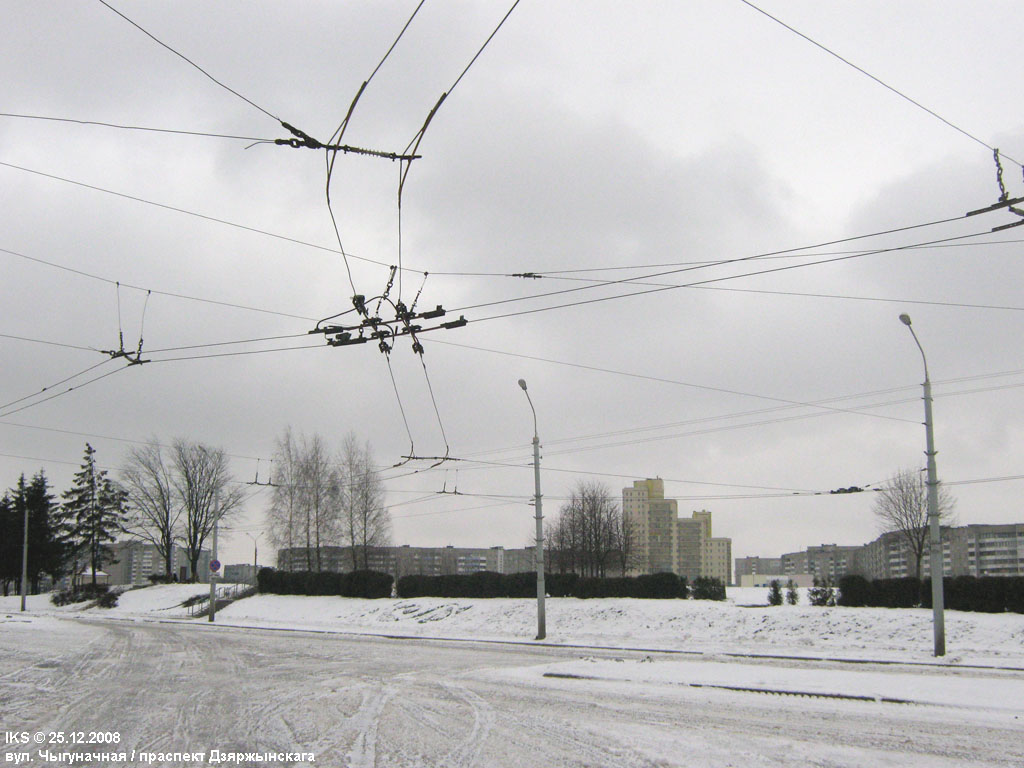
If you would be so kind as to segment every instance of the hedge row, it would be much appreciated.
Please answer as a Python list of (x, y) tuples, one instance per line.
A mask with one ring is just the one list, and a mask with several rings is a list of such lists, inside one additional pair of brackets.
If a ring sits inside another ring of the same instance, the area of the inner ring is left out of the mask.
[[(435, 576), (419, 575), (409, 575), (398, 578), (396, 589), (398, 596), (405, 598), (428, 597), (463, 598), (537, 597), (537, 572), (525, 572), (509, 574), (485, 571), (471, 574), (456, 574)], [(579, 580), (577, 574), (565, 574), (545, 573), (545, 593), (553, 597), (570, 596)]]
[(690, 592), (685, 577), (680, 577), (673, 573), (659, 573), (634, 577), (608, 578), (584, 578), (579, 580), (572, 596), (579, 598), (622, 597), (649, 599), (663, 599), (686, 598)]
[[(725, 600), (725, 587), (719, 579), (698, 578), (690, 589), (685, 577), (664, 573), (618, 578), (584, 578), (574, 574), (546, 573), (545, 589), (547, 596), (587, 598), (620, 597), (655, 599), (687, 598)], [(460, 598), (531, 598), (536, 596), (536, 573), (531, 571), (513, 574), (482, 572), (465, 575), (446, 575), (438, 576), (410, 575), (399, 578), (396, 587), (397, 595), (404, 598), (427, 597)], [(357, 571), (349, 573), (321, 572), (290, 572), (264, 568), (259, 571), (257, 579), (259, 593), (302, 595), (337, 595), (347, 597), (376, 598), (387, 597), (392, 594), (392, 575), (370, 571)]]
[[(1007, 612), (1024, 613), (1024, 577), (988, 577), (959, 576), (943, 578), (944, 608), (951, 610), (996, 613)], [(870, 581), (860, 576), (844, 576), (839, 581), (838, 605), (899, 608), (918, 607), (931, 608), (931, 580), (911, 577)]]
[[(545, 577), (545, 592), (552, 597), (598, 598), (619, 597), (654, 599), (686, 598), (691, 594), (696, 599), (725, 600), (725, 588), (721, 581), (714, 579), (697, 579), (691, 591), (685, 579), (669, 572), (635, 577), (605, 578), (580, 577), (575, 574), (559, 574), (547, 573)], [(450, 598), (476, 597), (487, 598), (536, 596), (536, 573), (530, 572), (507, 575), (491, 572), (482, 572), (469, 575), (426, 576), (416, 575), (401, 577), (397, 584), (397, 594), (404, 598), (432, 596)]]
[(292, 572), (264, 568), (259, 571), (257, 578), (259, 593), (302, 595), (336, 595), (345, 597), (376, 598), (391, 597), (393, 578), (390, 574), (371, 571), (355, 571), (347, 573), (298, 571)]

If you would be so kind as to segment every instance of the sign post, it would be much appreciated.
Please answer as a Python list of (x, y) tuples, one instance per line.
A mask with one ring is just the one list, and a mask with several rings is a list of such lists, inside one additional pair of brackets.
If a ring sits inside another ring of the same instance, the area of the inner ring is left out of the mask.
[[(219, 519), (214, 524), (213, 534), (212, 557), (210, 564), (210, 593), (208, 619), (209, 622), (215, 622), (216, 596), (216, 582), (221, 564), (217, 558), (218, 529)], [(218, 519), (219, 517), (219, 508), (218, 510)]]

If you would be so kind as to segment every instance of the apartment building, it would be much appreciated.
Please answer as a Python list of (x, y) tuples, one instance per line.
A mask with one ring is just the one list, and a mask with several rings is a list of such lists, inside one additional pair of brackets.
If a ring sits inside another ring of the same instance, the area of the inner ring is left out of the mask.
[(680, 518), (677, 500), (664, 498), (664, 481), (658, 477), (636, 481), (622, 491), (622, 512), (624, 519), (635, 533), (635, 555), (632, 574), (671, 572), (684, 576), (690, 581), (702, 576), (719, 578), (724, 584), (731, 584), (731, 539), (712, 537), (712, 513), (706, 510), (694, 511), (689, 518)]
[(834, 543), (807, 547), (804, 551), (781, 555), (782, 567), (781, 573), (788, 575), (807, 574), (814, 578), (836, 584), (840, 577), (854, 571), (855, 559), (862, 548), (857, 546), (841, 546)]
[[(775, 572), (785, 575), (808, 574), (819, 579), (827, 577), (835, 583), (845, 574), (856, 574), (871, 579), (901, 578), (915, 575), (915, 557), (901, 532), (889, 532), (862, 546), (842, 546), (830, 544), (809, 547), (804, 551), (785, 554), (780, 558), (749, 557), (736, 559), (737, 582), (744, 576), (770, 572), (778, 561), (780, 568)], [(975, 524), (957, 527), (943, 527), (941, 531), (943, 550), (943, 576), (1024, 576), (1024, 523), (1011, 524)], [(930, 555), (927, 544), (921, 563), (921, 576), (927, 578), (930, 574)]]
[[(536, 570), (535, 548), (507, 549), (500, 546), (488, 548), (436, 547), (417, 547), (405, 546), (369, 547), (366, 553), (366, 567), (370, 570), (393, 574), (396, 578), (406, 575), (431, 575), (468, 574), (485, 571), (504, 573), (514, 573)], [(305, 548), (281, 549), (278, 553), (278, 568), (282, 570), (316, 570), (338, 572), (353, 571), (352, 549), (348, 547), (328, 546), (320, 548), (319, 553)]]
[[(151, 583), (149, 575), (165, 575), (164, 559), (153, 544), (140, 540), (123, 540), (108, 545), (113, 557), (103, 565), (111, 585), (147, 585)], [(183, 582), (187, 582), (191, 575), (186, 549), (176, 544), (171, 552), (172, 576)], [(209, 550), (202, 550), (198, 566), (199, 582), (208, 583), (210, 574), (209, 567), (211, 556)]]
[(243, 564), (232, 564), (224, 565), (222, 582), (232, 584), (255, 584), (258, 571), (258, 567), (251, 563), (245, 563)]
[(734, 577), (737, 584), (744, 585), (742, 577), (747, 576), (770, 575), (774, 577), (783, 574), (782, 558), (749, 556), (735, 559), (735, 566)]
[(953, 573), (977, 576), (1024, 576), (1024, 523), (999, 525), (971, 525), (949, 529), (950, 538), (948, 558)]

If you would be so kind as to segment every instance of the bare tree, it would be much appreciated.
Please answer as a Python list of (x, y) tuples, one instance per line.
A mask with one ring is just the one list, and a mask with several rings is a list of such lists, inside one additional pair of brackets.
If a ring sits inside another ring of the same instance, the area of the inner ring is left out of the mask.
[(316, 434), (309, 437), (302, 435), (296, 440), (290, 426), (277, 441), (274, 459), (277, 470), (277, 480), (268, 514), (271, 538), (275, 545), (290, 552), (287, 561), (289, 569), (294, 567), (297, 555), (301, 553), (306, 571), (321, 571), (324, 566), (323, 551), (325, 547), (341, 543), (342, 539), (340, 473), (322, 437)]
[[(898, 532), (915, 560), (915, 576), (920, 579), (923, 554), (928, 550), (929, 528), (926, 485), (920, 471), (901, 470), (890, 478), (875, 498), (874, 511), (882, 532)], [(938, 509), (940, 523), (950, 524), (953, 520), (954, 500), (940, 484), (938, 491)]]
[(330, 458), (323, 440), (318, 434), (307, 438), (303, 436), (299, 450), (298, 475), (300, 486), (298, 497), (304, 521), (308, 566), (308, 570), (321, 571), (323, 566), (322, 557), (322, 548), (340, 540), (341, 518), (341, 508), (340, 473)]
[(604, 577), (609, 566), (623, 562), (623, 536), (629, 529), (623, 522), (619, 507), (606, 485), (596, 482), (580, 481), (571, 491), (570, 500), (561, 507), (557, 520), (548, 532), (549, 545), (552, 550), (551, 561), (553, 566), (561, 572), (572, 572), (587, 576)]
[(233, 485), (227, 458), (223, 450), (210, 447), (200, 443), (190, 443), (182, 439), (178, 439), (173, 442), (172, 453), (174, 469), (174, 488), (184, 515), (184, 525), (183, 538), (193, 581), (198, 580), (198, 565), (203, 545), (218, 521), (227, 519), (240, 509), (245, 497), (244, 489), (237, 485)]
[(638, 533), (636, 523), (620, 512), (618, 517), (616, 558), (621, 571), (621, 575), (625, 576), (636, 568), (639, 559), (638, 554)]
[(301, 531), (299, 509), (301, 488), (299, 451), (289, 426), (276, 443), (274, 457), (276, 476), (270, 506), (267, 513), (270, 539), (276, 548), (288, 551), (288, 569), (292, 570), (294, 563), (294, 549), (297, 541), (301, 539)]
[(349, 433), (345, 439), (340, 459), (341, 469), (340, 479), (343, 537), (350, 549), (352, 570), (367, 569), (369, 548), (387, 545), (390, 541), (391, 527), (390, 514), (384, 505), (384, 492), (382, 483), (373, 465), (372, 451), (369, 442), (361, 446), (353, 433)]
[(174, 546), (182, 510), (180, 498), (176, 493), (171, 468), (165, 463), (163, 447), (153, 438), (147, 445), (131, 449), (121, 473), (122, 485), (128, 493), (129, 506), (123, 524), (124, 532), (153, 544), (163, 561), (165, 575), (169, 580), (172, 575)]

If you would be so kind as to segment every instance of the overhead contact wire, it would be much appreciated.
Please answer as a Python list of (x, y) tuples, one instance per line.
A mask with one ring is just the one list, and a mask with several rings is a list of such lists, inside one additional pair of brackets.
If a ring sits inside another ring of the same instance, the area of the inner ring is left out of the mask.
[[(691, 288), (719, 282), (786, 271), (854, 259), (866, 256), (905, 250), (915, 246), (896, 246), (799, 264), (791, 265), (697, 281), (690, 283), (671, 285), (575, 302), (495, 315), (474, 320), (477, 323), (484, 321), (537, 313), (551, 310), (585, 305), (684, 288)], [(601, 283), (539, 295), (496, 301), (470, 307), (463, 307), (452, 311), (464, 311), (471, 308), (476, 308), (583, 290), (596, 287), (601, 287)], [(949, 242), (987, 235), (990, 231), (983, 231), (932, 241), (923, 245)], [(624, 284), (634, 282), (645, 277), (610, 282), (606, 285)], [(673, 272), (681, 272), (690, 270), (677, 270)]]
[[(48, 397), (41, 399), (18, 408), (0, 413), (0, 419), (39, 405), (62, 396), (124, 370), (132, 366), (123, 366), (77, 385), (70, 387), (67, 389), (53, 394)], [(68, 381), (109, 361), (105, 360), (89, 369), (66, 379), (63, 381)], [(59, 386), (60, 383), (50, 386)]]

